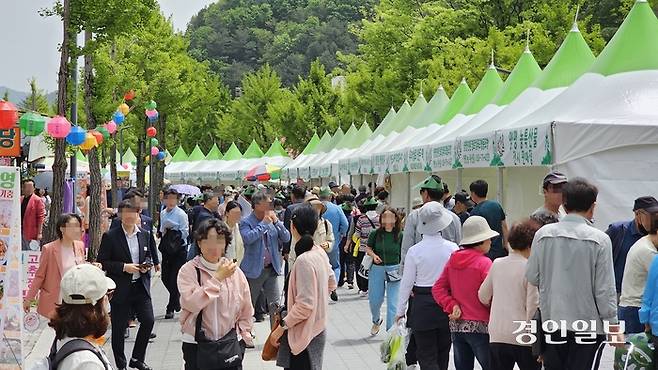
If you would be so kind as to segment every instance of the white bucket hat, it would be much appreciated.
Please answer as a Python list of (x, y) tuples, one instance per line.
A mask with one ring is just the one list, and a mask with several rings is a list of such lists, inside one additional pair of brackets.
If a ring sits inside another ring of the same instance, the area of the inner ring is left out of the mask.
[(424, 235), (434, 235), (445, 229), (453, 220), (451, 216), (445, 208), (439, 203), (434, 200), (423, 205), (419, 210), (419, 216), (420, 222), (417, 227), (418, 231), (419, 232)]
[(113, 280), (105, 276), (104, 272), (97, 267), (90, 264), (81, 264), (70, 268), (62, 277), (60, 290), (63, 302), (69, 304), (90, 304), (94, 305), (107, 294), (108, 290), (116, 289), (116, 285)]
[(498, 232), (492, 230), (489, 226), (485, 218), (478, 216), (471, 216), (463, 223), (463, 238), (460, 243), (460, 245), (467, 245), (476, 244), (495, 237), (500, 235)]

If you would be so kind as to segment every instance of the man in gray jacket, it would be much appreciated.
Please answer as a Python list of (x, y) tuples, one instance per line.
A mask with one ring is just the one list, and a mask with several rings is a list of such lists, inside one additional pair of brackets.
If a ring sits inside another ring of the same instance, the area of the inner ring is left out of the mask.
[[(576, 178), (568, 182), (563, 189), (564, 207), (568, 214), (558, 223), (546, 225), (536, 233), (532, 246), (532, 252), (528, 260), (526, 276), (530, 284), (539, 287), (541, 318), (546, 327), (557, 328), (554, 333), (547, 333), (546, 344), (543, 355), (545, 370), (591, 369), (599, 343), (605, 340), (605, 334), (611, 334), (609, 340), (623, 343), (623, 332), (618, 325), (616, 292), (612, 256), (612, 248), (610, 238), (603, 232), (593, 227), (591, 223), (598, 193), (597, 188), (583, 179)], [(593, 320), (597, 324), (595, 328), (590, 325)]]

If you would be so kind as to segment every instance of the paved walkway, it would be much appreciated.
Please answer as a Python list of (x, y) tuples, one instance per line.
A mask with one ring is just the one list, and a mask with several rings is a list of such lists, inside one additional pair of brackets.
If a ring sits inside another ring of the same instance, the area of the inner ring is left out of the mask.
[[(386, 335), (383, 329), (377, 337), (369, 337), (370, 323), (370, 316), (367, 299), (359, 297), (356, 289), (339, 288), (339, 303), (329, 305), (329, 323), (327, 331), (327, 344), (324, 354), (324, 369), (352, 369), (356, 370), (375, 369), (386, 369), (379, 359), (379, 347)], [(157, 275), (153, 280), (152, 295), (156, 321), (154, 331), (158, 336), (148, 347), (146, 361), (154, 370), (183, 370), (180, 327), (177, 319), (164, 320), (167, 292)], [(268, 321), (255, 324), (256, 340), (256, 348), (247, 350), (243, 364), (244, 370), (277, 369), (274, 362), (263, 362), (260, 357), (260, 352), (269, 332), (269, 325)], [(49, 347), (47, 340), (37, 340), (33, 334), (29, 341), (31, 346), (35, 343), (34, 349), (26, 347), (26, 351), (32, 351), (32, 358), (44, 357)], [(601, 370), (612, 369), (613, 351), (609, 346), (605, 353)], [(126, 353), (128, 357), (132, 350), (136, 329), (131, 329), (130, 338), (126, 340)], [(104, 348), (109, 358), (114, 360), (109, 339)], [(455, 368), (451, 360), (450, 370)], [(28, 361), (25, 368), (30, 369)], [(480, 368), (476, 363), (476, 370)], [(385, 312), (384, 306), (381, 312)]]

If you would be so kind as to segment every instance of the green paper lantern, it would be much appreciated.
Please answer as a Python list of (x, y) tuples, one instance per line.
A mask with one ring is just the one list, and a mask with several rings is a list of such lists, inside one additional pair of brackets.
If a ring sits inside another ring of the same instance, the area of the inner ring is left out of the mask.
[(109, 131), (104, 127), (102, 126), (98, 127), (97, 126), (96, 131), (97, 131), (102, 134), (104, 140), (109, 139), (110, 135)]
[(151, 138), (151, 146), (154, 147), (159, 145), (159, 141), (155, 138)]
[(27, 136), (36, 136), (42, 133), (44, 130), (46, 122), (46, 118), (36, 113), (29, 112), (22, 115), (19, 120), (19, 125), (22, 132)]
[(157, 103), (155, 101), (151, 100), (145, 105), (145, 109), (148, 110), (155, 110), (157, 107)]

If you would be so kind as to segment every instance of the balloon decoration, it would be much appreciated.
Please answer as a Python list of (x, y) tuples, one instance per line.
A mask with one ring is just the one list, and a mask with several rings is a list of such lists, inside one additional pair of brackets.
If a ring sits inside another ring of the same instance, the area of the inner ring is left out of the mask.
[(19, 120), (19, 125), (22, 133), (28, 136), (36, 136), (40, 134), (44, 131), (46, 120), (46, 118), (37, 113), (29, 112), (22, 115)]
[(151, 150), (151, 155), (153, 156), (157, 156), (159, 152), (159, 149), (156, 147), (152, 147)]
[(127, 101), (132, 101), (135, 97), (136, 96), (135, 91), (132, 89), (125, 93), (124, 98)]
[(60, 116), (56, 116), (51, 118), (47, 124), (47, 130), (48, 134), (54, 138), (58, 139), (62, 139), (67, 137), (67, 136), (71, 130), (71, 123), (64, 117)]
[(93, 130), (89, 132), (95, 137), (97, 145), (101, 145), (104, 140), (102, 133), (96, 130)]
[(99, 126), (101, 127), (97, 127), (97, 131), (102, 134), (103, 140), (109, 139), (110, 135), (110, 134), (106, 127), (104, 126)]
[(18, 111), (16, 107), (13, 103), (0, 99), (0, 129), (10, 129), (14, 127), (18, 120)]
[(114, 134), (117, 130), (117, 125), (114, 121), (110, 121), (106, 123), (105, 127), (110, 134)]
[(157, 131), (155, 127), (148, 127), (146, 131), (147, 135), (147, 136), (152, 138), (156, 136), (157, 135)]
[(116, 124), (121, 125), (125, 120), (125, 116), (122, 112), (118, 111), (114, 113), (113, 120)]
[(90, 150), (98, 145), (98, 143), (95, 136), (91, 133), (86, 133), (86, 137), (84, 141), (80, 146), (81, 149), (86, 151)]
[(121, 103), (123, 104), (119, 105), (118, 110), (119, 111), (125, 116), (126, 115), (130, 112), (130, 107), (125, 103)]
[(86, 136), (86, 131), (82, 128), (79, 126), (73, 126), (70, 130), (69, 134), (66, 136), (66, 140), (70, 145), (77, 146), (81, 145), (85, 142)]
[(158, 146), (159, 142), (158, 139), (154, 138), (151, 138), (151, 146), (154, 147)]
[(166, 153), (162, 151), (161, 151), (157, 154), (156, 158), (161, 161), (165, 159), (166, 155)]
[(148, 110), (155, 110), (157, 107), (157, 103), (155, 101), (151, 100), (145, 105), (145, 109)]

